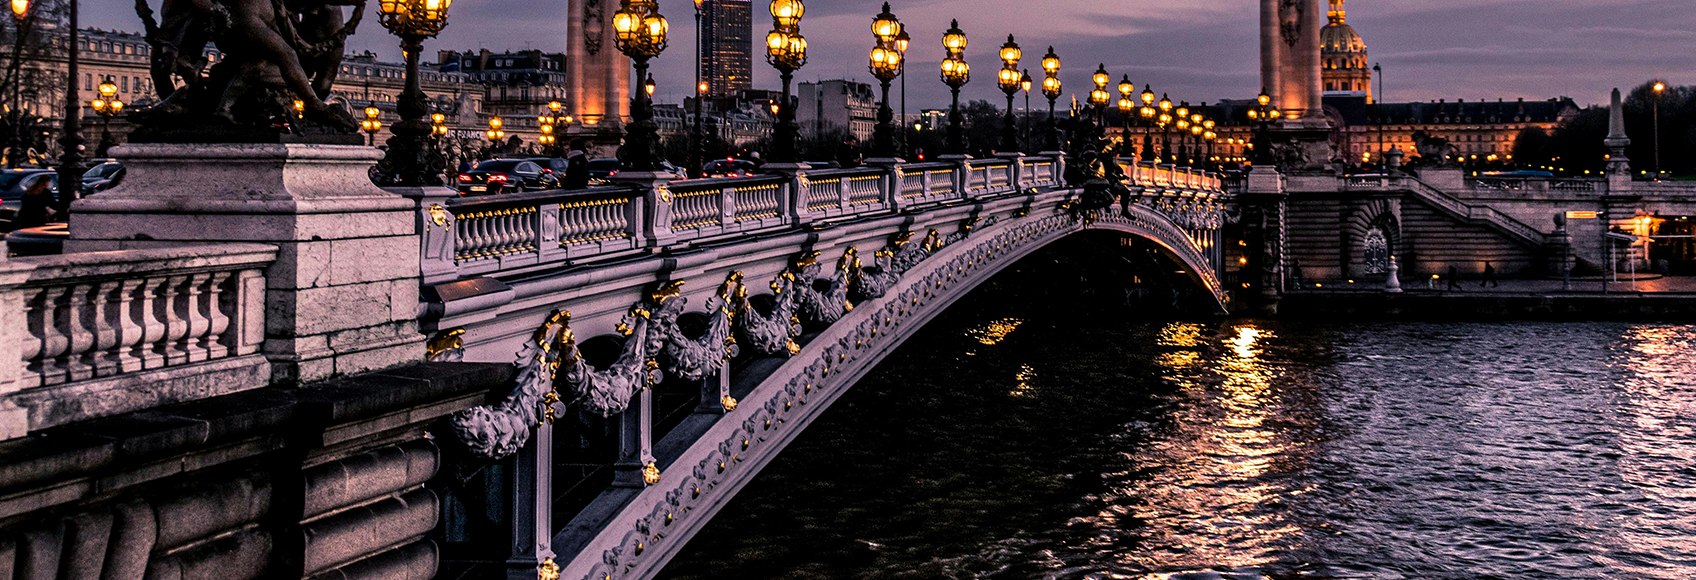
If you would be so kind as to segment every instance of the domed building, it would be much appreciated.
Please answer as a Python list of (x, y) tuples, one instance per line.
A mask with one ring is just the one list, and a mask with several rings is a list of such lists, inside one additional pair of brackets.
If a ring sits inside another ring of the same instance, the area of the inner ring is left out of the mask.
[(1374, 102), (1371, 85), (1372, 75), (1366, 45), (1360, 34), (1346, 22), (1345, 0), (1329, 0), (1328, 23), (1321, 31), (1321, 50), (1323, 95), (1365, 97), (1368, 103)]

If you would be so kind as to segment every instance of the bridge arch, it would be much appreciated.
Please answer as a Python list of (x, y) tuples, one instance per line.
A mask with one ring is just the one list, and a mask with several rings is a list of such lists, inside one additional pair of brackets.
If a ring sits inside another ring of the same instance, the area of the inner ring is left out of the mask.
[(1210, 246), (1214, 241), (1203, 234), (1218, 226), (1216, 216), (1171, 217), (1178, 208), (1139, 203), (1090, 216), (1077, 216), (1064, 209), (1067, 192), (1052, 192), (1021, 203), (1010, 203), (957, 217), (960, 231), (902, 274), (879, 298), (862, 301), (807, 341), (794, 355), (742, 393), (734, 409), (709, 421), (686, 424), (667, 435), (652, 484), (638, 489), (612, 489), (596, 500), (597, 509), (585, 511), (550, 538), (549, 546), (563, 568), (562, 578), (648, 577), (658, 572), (728, 501), (841, 395), (916, 332), (965, 295), (1021, 259), (1066, 238), (1094, 231), (1113, 232), (1153, 242), (1223, 309)]

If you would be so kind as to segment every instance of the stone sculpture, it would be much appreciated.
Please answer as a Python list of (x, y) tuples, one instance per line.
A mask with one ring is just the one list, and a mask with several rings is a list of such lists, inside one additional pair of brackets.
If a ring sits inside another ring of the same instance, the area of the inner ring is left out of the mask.
[[(134, 140), (174, 142), (235, 142), (274, 141), (287, 134), (298, 140), (315, 133), (320, 141), (358, 143), (357, 124), (348, 108), (325, 101), (340, 69), (347, 38), (356, 31), (366, 4), (363, 0), (164, 0), (159, 19), (145, 0), (137, 0), (135, 7), (152, 50), (151, 77), (161, 100), (158, 104), (133, 114), (140, 126)], [(207, 47), (215, 47), (221, 57), (211, 63), (205, 56)], [(353, 8), (353, 16), (344, 18), (344, 6)]]

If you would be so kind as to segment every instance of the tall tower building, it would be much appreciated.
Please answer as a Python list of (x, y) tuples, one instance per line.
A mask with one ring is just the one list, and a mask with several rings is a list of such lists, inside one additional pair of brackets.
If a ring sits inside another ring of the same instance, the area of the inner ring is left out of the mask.
[(729, 97), (752, 86), (752, 0), (703, 0), (701, 26), (701, 65), (702, 80), (708, 84), (709, 97)]
[(1323, 65), (1322, 79), (1324, 96), (1342, 96), (1365, 97), (1369, 104), (1374, 102), (1372, 87), (1372, 77), (1366, 45), (1355, 29), (1346, 22), (1345, 0), (1329, 0), (1328, 23), (1321, 31), (1321, 58)]

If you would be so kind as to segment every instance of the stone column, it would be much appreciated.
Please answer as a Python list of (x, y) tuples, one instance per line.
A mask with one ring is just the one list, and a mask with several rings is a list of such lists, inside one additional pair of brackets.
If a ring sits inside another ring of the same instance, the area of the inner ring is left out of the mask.
[(373, 186), (366, 171), (382, 156), (378, 150), (356, 146), (273, 144), (207, 145), (150, 144), (121, 147), (113, 151), (128, 167), (128, 177), (119, 188), (75, 202), (67, 252), (237, 242), (267, 243), (278, 247), (278, 260), (266, 271), (266, 333), (262, 351), (272, 363), (272, 382), (306, 382), (420, 362), (425, 349), (418, 328), (420, 251), (415, 202)]

